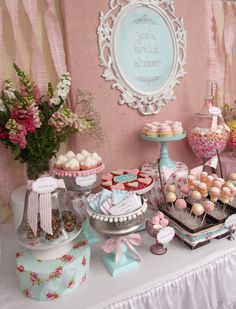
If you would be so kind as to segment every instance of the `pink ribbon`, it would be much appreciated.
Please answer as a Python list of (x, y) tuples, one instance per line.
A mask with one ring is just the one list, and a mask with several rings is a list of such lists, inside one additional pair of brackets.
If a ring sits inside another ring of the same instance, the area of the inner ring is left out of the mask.
[[(52, 212), (51, 197), (51, 193), (40, 193), (40, 194), (31, 190), (33, 182), (34, 181), (28, 181), (27, 185), (31, 192), (29, 193), (28, 204), (27, 221), (31, 228), (35, 236), (37, 234), (38, 220), (38, 212), (40, 216), (40, 227), (47, 233), (53, 235), (52, 226)], [(65, 185), (63, 180), (58, 178), (57, 183), (57, 188), (64, 188), (65, 190)]]
[(116, 264), (118, 264), (121, 258), (123, 253), (122, 250), (122, 241), (126, 245), (129, 250), (130, 255), (135, 259), (137, 260), (141, 260), (141, 257), (134, 247), (135, 246), (139, 246), (141, 243), (141, 238), (139, 234), (130, 234), (130, 235), (118, 237), (113, 237), (107, 240), (102, 247), (103, 251), (107, 253), (112, 253), (114, 250), (116, 256), (115, 260)]

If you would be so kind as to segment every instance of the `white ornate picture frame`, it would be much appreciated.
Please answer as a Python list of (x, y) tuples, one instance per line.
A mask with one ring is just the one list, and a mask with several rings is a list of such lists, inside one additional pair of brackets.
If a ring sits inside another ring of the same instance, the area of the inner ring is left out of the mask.
[(126, 104), (130, 107), (138, 110), (141, 114), (146, 115), (157, 114), (165, 104), (176, 99), (172, 88), (180, 83), (180, 79), (185, 75), (184, 66), (186, 62), (186, 33), (184, 29), (182, 18), (177, 18), (174, 13), (173, 0), (110, 0), (110, 10), (106, 13), (100, 12), (100, 23), (97, 30), (98, 35), (99, 53), (100, 65), (104, 67), (104, 72), (102, 76), (108, 81), (112, 81), (112, 88), (121, 91), (120, 104)]

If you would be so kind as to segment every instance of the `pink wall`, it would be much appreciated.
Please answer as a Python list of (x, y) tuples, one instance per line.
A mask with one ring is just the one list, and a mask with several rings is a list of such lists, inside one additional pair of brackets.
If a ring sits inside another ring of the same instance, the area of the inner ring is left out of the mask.
[[(137, 111), (118, 104), (120, 92), (110, 89), (110, 84), (101, 77), (103, 70), (99, 65), (96, 29), (99, 22), (99, 11), (107, 12), (109, 0), (90, 1), (82, 0), (74, 0), (68, 1), (62, 0), (62, 6), (64, 11), (68, 62), (68, 66), (72, 75), (73, 87), (90, 90), (95, 98), (97, 111), (101, 114), (101, 124), (104, 130), (105, 143), (95, 149), (103, 158), (108, 170), (121, 167), (128, 168), (139, 166), (144, 163), (157, 158), (159, 149), (158, 145), (142, 141), (137, 134), (145, 122), (169, 120), (181, 120), (185, 128), (189, 127), (193, 114), (198, 111), (205, 93), (207, 74), (206, 70), (207, 50), (205, 36), (204, 11), (204, 0), (181, 0), (175, 1), (176, 15), (184, 18), (185, 28), (187, 32), (187, 64), (185, 68), (187, 73), (179, 86), (175, 88), (176, 101), (165, 106), (157, 116), (141, 116)], [(187, 163), (190, 167), (195, 166), (199, 162), (191, 152), (186, 140), (169, 145), (170, 154), (173, 159)], [(94, 142), (88, 137), (78, 138), (77, 150), (84, 148), (91, 149)]]

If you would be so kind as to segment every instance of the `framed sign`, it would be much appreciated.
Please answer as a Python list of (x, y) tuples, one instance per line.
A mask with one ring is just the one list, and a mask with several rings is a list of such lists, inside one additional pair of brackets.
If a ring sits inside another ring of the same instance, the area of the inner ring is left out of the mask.
[(110, 0), (110, 10), (106, 13), (100, 12), (100, 23), (98, 29), (98, 38), (100, 58), (100, 63), (104, 68), (103, 76), (105, 80), (112, 82), (112, 87), (121, 92), (120, 104), (126, 104), (130, 107), (136, 109), (143, 115), (157, 114), (166, 103), (175, 99), (173, 91), (174, 86), (179, 84), (179, 79), (183, 77), (185, 73), (184, 68), (186, 61), (186, 34), (184, 30), (182, 18), (178, 19), (174, 14), (174, 9), (172, 0)]

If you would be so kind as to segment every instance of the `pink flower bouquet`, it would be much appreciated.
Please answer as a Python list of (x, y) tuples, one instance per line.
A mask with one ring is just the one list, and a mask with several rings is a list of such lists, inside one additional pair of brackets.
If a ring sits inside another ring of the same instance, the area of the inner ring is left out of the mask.
[(15, 63), (14, 67), (19, 78), (20, 85), (18, 90), (14, 87), (12, 82), (9, 79), (4, 82), (0, 98), (0, 142), (4, 144), (13, 151), (15, 159), (28, 163), (28, 176), (32, 179), (36, 179), (41, 172), (49, 169), (49, 161), (58, 151), (61, 143), (65, 142), (70, 136), (76, 133), (80, 133), (85, 130), (92, 130), (97, 123), (91, 112), (80, 116), (74, 113), (66, 104), (71, 84), (70, 73), (63, 74), (55, 90), (49, 82), (47, 93), (42, 95), (37, 86)]

